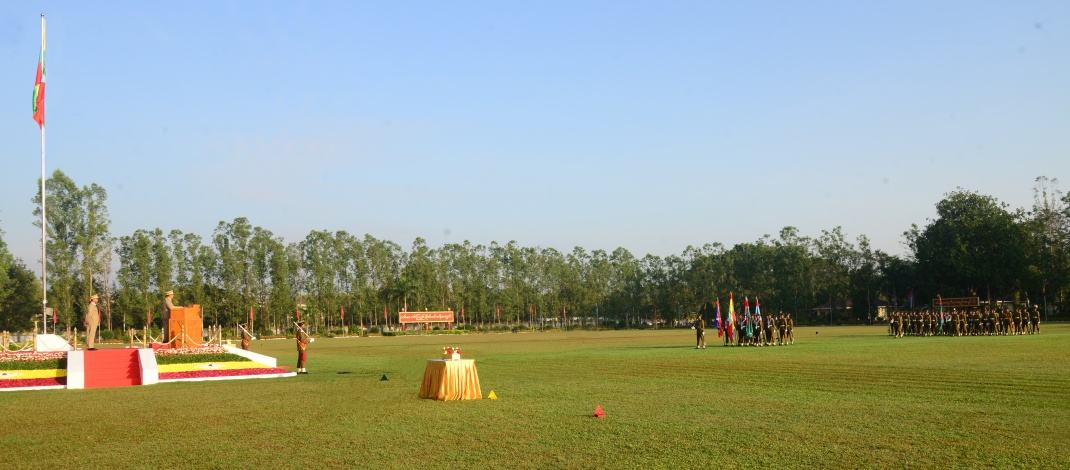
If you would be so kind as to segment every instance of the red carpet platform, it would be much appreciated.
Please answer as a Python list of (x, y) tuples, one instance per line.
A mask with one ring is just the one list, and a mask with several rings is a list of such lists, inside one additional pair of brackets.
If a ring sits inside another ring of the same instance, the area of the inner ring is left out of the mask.
[(105, 388), (141, 385), (142, 382), (137, 349), (102, 349), (94, 351), (85, 351), (84, 358), (84, 388)]

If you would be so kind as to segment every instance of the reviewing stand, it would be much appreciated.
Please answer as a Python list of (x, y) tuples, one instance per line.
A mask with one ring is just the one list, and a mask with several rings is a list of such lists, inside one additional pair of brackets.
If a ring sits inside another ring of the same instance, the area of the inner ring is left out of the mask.
[(201, 305), (192, 305), (185, 307), (176, 307), (171, 309), (169, 323), (168, 321), (169, 337), (165, 338), (172, 348), (180, 348), (197, 347), (201, 346), (203, 320), (201, 316)]

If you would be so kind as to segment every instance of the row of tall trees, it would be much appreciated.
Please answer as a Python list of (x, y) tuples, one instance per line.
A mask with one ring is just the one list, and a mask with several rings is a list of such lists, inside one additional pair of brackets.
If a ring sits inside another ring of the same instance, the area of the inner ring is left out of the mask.
[[(391, 241), (344, 232), (311, 231), (303, 240), (289, 243), (244, 218), (219, 223), (209, 239), (179, 230), (143, 229), (115, 238), (110, 233), (105, 190), (94, 183), (80, 188), (58, 169), (48, 181), (48, 228), (49, 305), (58, 309), (60, 322), (76, 326), (88, 295), (100, 293), (107, 328), (143, 327), (150, 318), (160, 318), (162, 292), (173, 289), (180, 304), (201, 304), (208, 323), (230, 324), (254, 318), (255, 329), (284, 330), (298, 313), (319, 328), (359, 324), (370, 326), (395, 321), (398, 310), (453, 309), (459, 321), (470, 323), (559, 323), (566, 315), (571, 321), (617, 327), (679, 320), (727, 300), (727, 293), (760, 298), (764, 309), (793, 313), (802, 321), (868, 320), (880, 305), (905, 305), (910, 294), (916, 299), (976, 295), (984, 299), (1040, 303), (1066, 311), (1070, 286), (1070, 199), (1059, 190), (1057, 181), (1038, 177), (1033, 210), (1011, 210), (994, 198), (960, 189), (950, 193), (937, 204), (937, 217), (903, 233), (909, 256), (894, 256), (871, 247), (867, 236), (849, 237), (839, 226), (810, 238), (791, 226), (752, 242), (728, 247), (716, 242), (687, 248), (679, 255), (638, 257), (622, 247), (612, 251), (519, 246), (515, 241), (488, 244), (452, 243), (435, 249), (418, 237), (407, 249)], [(33, 282), (24, 266), (0, 245), (0, 322), (23, 326), (40, 307), (40, 295), (16, 295), (16, 284), (26, 290)]]

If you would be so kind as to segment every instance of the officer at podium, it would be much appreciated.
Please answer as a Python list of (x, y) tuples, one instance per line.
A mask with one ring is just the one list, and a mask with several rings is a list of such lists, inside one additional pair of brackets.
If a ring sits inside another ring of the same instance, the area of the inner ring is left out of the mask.
[(170, 340), (169, 331), (169, 321), (171, 313), (171, 309), (180, 307), (173, 304), (172, 300), (174, 296), (173, 290), (165, 291), (163, 315), (163, 324), (162, 331), (163, 337), (162, 341), (165, 343)]

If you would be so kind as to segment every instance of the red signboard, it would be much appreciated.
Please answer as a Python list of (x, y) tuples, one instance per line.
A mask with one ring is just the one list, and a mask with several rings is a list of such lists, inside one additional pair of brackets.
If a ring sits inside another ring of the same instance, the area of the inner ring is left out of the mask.
[(422, 312), (399, 312), (399, 322), (403, 324), (408, 323), (429, 323), (433, 322), (450, 323), (454, 323), (454, 312), (450, 311), (439, 311), (435, 312), (427, 311)]

